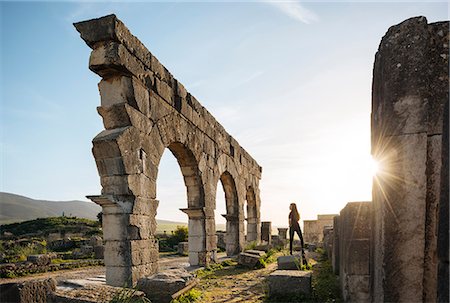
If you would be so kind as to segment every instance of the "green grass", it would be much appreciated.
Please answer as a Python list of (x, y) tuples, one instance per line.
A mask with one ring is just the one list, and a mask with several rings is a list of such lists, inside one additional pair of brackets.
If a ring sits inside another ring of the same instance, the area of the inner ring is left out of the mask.
[(316, 264), (313, 268), (312, 284), (313, 296), (313, 302), (342, 302), (340, 294), (340, 289), (338, 277), (333, 272), (331, 261), (327, 259), (323, 256), (319, 263)]
[(196, 276), (199, 278), (203, 278), (208, 276), (214, 273), (215, 271), (223, 269), (227, 267), (234, 266), (238, 265), (237, 264), (237, 262), (232, 260), (226, 260), (220, 263), (217, 263), (206, 266), (204, 269), (197, 270), (196, 272)]
[(195, 302), (201, 298), (202, 296), (202, 292), (199, 290), (195, 289), (191, 289), (190, 291), (182, 295), (178, 298), (171, 301), (171, 303), (188, 303)]

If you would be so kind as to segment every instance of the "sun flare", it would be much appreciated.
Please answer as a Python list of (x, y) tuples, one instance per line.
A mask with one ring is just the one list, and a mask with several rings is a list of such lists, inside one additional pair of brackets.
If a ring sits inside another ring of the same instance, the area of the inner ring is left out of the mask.
[(381, 170), (380, 162), (372, 158), (371, 159), (370, 167), (372, 176), (376, 176)]

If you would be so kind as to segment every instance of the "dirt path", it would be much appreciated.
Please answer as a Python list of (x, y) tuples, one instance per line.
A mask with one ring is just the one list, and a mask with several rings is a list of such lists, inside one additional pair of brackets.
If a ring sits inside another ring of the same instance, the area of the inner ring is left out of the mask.
[(199, 286), (197, 288), (202, 291), (203, 295), (200, 302), (204, 303), (213, 302), (217, 303), (226, 302), (263, 302), (267, 292), (266, 277), (276, 269), (276, 263), (272, 263), (265, 268), (257, 270), (251, 270), (234, 266), (233, 266), (219, 270), (208, 276), (201, 279)]
[[(96, 266), (94, 267), (86, 267), (74, 269), (63, 270), (52, 272), (48, 272), (42, 273), (21, 277), (8, 279), (4, 278), (0, 279), (0, 284), (10, 283), (14, 283), (38, 279), (42, 279), (53, 278), (57, 281), (72, 279), (81, 279), (89, 277), (96, 277), (105, 275), (105, 266)], [(172, 267), (185, 267), (189, 266), (189, 262), (188, 257), (182, 257), (174, 255), (175, 256), (161, 256), (158, 262), (160, 270), (163, 270)], [(223, 258), (226, 255), (222, 253), (219, 254), (219, 258)]]

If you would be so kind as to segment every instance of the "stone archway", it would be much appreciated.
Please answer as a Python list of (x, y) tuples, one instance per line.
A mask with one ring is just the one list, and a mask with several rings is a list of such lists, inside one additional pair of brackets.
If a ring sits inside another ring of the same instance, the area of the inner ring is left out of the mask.
[[(252, 186), (255, 192), (256, 210), (256, 223), (259, 227), (259, 207), (260, 203), (258, 187), (262, 169), (257, 163), (194, 97), (170, 73), (125, 26), (114, 14), (104, 17), (74, 24), (83, 39), (92, 50), (88, 67), (102, 78), (98, 85), (102, 104), (97, 109), (102, 118), (105, 129), (93, 139), (93, 152), (102, 185), (101, 195), (88, 197), (103, 207), (103, 224), (105, 247), (106, 278), (108, 284), (118, 286), (135, 285), (140, 277), (158, 272), (158, 247), (156, 239), (156, 212), (159, 202), (156, 196), (156, 184), (159, 163), (165, 149), (169, 149), (177, 157), (187, 190), (188, 208), (181, 209), (189, 216), (189, 260), (192, 265), (205, 265), (215, 261), (217, 251), (214, 214), (216, 189), (219, 179), (223, 181), (233, 209), (232, 215), (237, 218), (239, 235), (238, 248), (243, 248), (243, 204), (245, 200), (246, 186)], [(228, 175), (221, 178), (225, 171), (229, 173), (234, 183), (234, 190)]]
[(180, 209), (188, 215), (188, 228), (189, 258), (189, 263), (194, 266), (197, 265), (201, 265), (206, 263), (202, 255), (205, 253), (206, 247), (205, 217), (202, 210), (205, 205), (203, 186), (198, 168), (197, 160), (191, 151), (181, 143), (175, 142), (166, 147), (170, 150), (177, 160), (183, 177), (187, 192), (187, 208)]
[(226, 218), (226, 237), (225, 235), (226, 251), (227, 255), (230, 256), (235, 255), (240, 252), (242, 248), (240, 245), (240, 222), (239, 217), (240, 213), (238, 195), (235, 182), (231, 174), (226, 171), (220, 177), (220, 181), (223, 187), (225, 195), (226, 210), (226, 214), (221, 215)]

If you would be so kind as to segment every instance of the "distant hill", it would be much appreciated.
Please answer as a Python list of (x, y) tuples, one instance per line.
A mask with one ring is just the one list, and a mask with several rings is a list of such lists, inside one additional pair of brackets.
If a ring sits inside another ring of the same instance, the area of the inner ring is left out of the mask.
[[(19, 222), (41, 218), (56, 217), (61, 216), (64, 211), (65, 216), (75, 216), (79, 218), (85, 218), (93, 220), (97, 220), (97, 214), (101, 211), (101, 207), (92, 202), (80, 201), (75, 200), (71, 201), (58, 201), (36, 200), (23, 196), (10, 193), (0, 192), (0, 225)], [(162, 233), (166, 230), (167, 234), (176, 229), (177, 226), (188, 226), (187, 222), (179, 222), (157, 219), (157, 233)], [(225, 230), (225, 224), (217, 224), (216, 229), (219, 230)]]
[(4, 224), (18, 222), (40, 218), (53, 217), (61, 216), (63, 212), (67, 216), (75, 216), (81, 218), (85, 218), (93, 220), (97, 220), (96, 216), (101, 211), (101, 207), (92, 202), (78, 201), (55, 201), (37, 200), (15, 194), (0, 192), (0, 224)]

